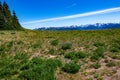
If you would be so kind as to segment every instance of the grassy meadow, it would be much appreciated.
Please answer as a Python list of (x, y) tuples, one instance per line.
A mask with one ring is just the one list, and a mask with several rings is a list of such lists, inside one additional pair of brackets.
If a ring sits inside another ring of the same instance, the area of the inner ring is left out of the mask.
[(0, 80), (119, 80), (120, 78), (120, 29), (111, 29), (109, 30), (105, 30), (77, 31), (35, 31), (31, 30), (15, 31), (0, 31)]

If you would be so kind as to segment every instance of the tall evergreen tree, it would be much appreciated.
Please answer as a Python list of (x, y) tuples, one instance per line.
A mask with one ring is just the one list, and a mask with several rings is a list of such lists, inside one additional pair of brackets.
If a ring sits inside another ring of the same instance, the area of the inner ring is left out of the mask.
[(8, 19), (12, 18), (11, 17), (11, 13), (9, 9), (9, 7), (5, 1), (4, 2), (3, 4), (3, 8), (4, 16)]
[(22, 29), (20, 24), (19, 23), (18, 19), (14, 10), (13, 11), (12, 20), (13, 26), (14, 24), (15, 29)]
[(3, 13), (3, 9), (1, 1), (0, 4), (0, 29), (4, 29), (5, 23)]

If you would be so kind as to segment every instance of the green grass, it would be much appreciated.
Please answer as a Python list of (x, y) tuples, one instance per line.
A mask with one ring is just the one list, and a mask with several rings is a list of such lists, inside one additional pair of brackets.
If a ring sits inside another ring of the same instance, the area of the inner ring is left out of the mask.
[(116, 66), (116, 63), (112, 61), (109, 62), (105, 65), (108, 67), (112, 67)]
[(101, 67), (102, 66), (98, 63), (94, 63), (90, 66), (93, 68), (97, 69)]
[(84, 58), (88, 56), (88, 54), (83, 52), (71, 52), (66, 54), (65, 53), (65, 58), (72, 59), (80, 59)]
[(68, 73), (77, 73), (79, 71), (80, 67), (81, 66), (77, 64), (71, 62), (71, 63), (64, 64), (66, 65), (61, 69), (64, 71)]
[(28, 80), (55, 80), (54, 73), (57, 67), (60, 67), (62, 65), (60, 61), (58, 60), (54, 60), (50, 59), (46, 60), (45, 61), (41, 59), (36, 57), (37, 58), (34, 58), (29, 62), (23, 66), (22, 66), (21, 70), (23, 70), (21, 74), (20, 72), (19, 78), (21, 79)]

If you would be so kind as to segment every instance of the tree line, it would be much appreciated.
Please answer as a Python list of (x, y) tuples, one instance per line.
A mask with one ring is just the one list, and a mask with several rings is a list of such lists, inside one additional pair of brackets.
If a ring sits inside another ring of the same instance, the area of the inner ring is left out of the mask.
[(0, 30), (19, 30), (23, 29), (19, 22), (15, 12), (14, 9), (12, 13), (11, 12), (7, 3), (5, 1), (3, 2), (4, 3), (0, 2)]

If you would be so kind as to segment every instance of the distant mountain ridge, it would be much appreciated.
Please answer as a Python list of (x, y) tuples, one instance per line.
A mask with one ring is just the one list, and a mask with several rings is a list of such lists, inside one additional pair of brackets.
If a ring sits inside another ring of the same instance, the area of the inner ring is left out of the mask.
[(81, 25), (80, 26), (76, 25), (69, 26), (59, 27), (51, 27), (45, 28), (45, 27), (33, 29), (36, 30), (100, 30), (107, 29), (120, 28), (120, 23), (97, 23), (95, 24)]
[(4, 0), (3, 5), (0, 1), (0, 30), (19, 30), (23, 29), (19, 22), (15, 12), (14, 10), (11, 15), (11, 11), (9, 9), (9, 7), (5, 1)]

